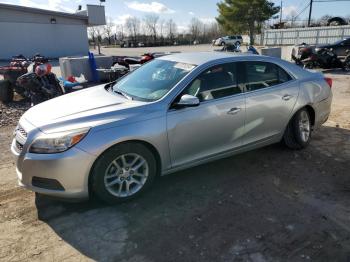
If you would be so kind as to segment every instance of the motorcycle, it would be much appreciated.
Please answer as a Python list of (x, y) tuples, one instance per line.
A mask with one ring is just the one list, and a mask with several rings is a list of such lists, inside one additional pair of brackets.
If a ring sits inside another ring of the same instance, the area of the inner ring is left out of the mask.
[(117, 62), (114, 64), (118, 64), (123, 66), (129, 69), (130, 69), (130, 65), (136, 65), (134, 64), (141, 65), (154, 59), (155, 57), (156, 56), (152, 53), (146, 53), (139, 58), (125, 57), (119, 58)]
[(247, 47), (247, 52), (252, 54), (259, 55), (260, 55), (256, 48), (254, 46), (250, 45)]
[(328, 49), (324, 48), (311, 55), (307, 58), (301, 61), (302, 65), (306, 68), (311, 69), (317, 68), (326, 69), (340, 68), (344, 70), (345, 70), (344, 64), (337, 56), (332, 49)]
[(225, 44), (221, 50), (218, 51), (227, 52), (241, 52), (240, 48), (240, 44), (226, 44), (226, 46)]
[[(297, 65), (304, 65), (302, 61), (308, 58), (313, 55), (313, 52), (312, 47), (305, 43), (302, 43), (299, 47), (298, 52), (296, 55), (293, 53), (292, 53), (291, 57), (293, 61), (294, 60)], [(295, 52), (294, 50), (292, 51)]]
[(18, 78), (16, 83), (19, 87), (23, 88), (23, 96), (30, 99), (31, 107), (47, 100), (51, 99), (64, 94), (65, 92), (64, 88), (60, 84), (55, 74), (51, 72), (51, 65), (47, 63), (38, 65), (31, 64), (33, 70), (23, 75)]

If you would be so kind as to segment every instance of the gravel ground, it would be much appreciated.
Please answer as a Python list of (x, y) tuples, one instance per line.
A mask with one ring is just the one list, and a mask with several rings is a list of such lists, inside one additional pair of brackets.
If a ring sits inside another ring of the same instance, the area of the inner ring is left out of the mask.
[(17, 187), (14, 163), (9, 150), (14, 123), (0, 129), (0, 241), (0, 261), (176, 261), (350, 261), (350, 179), (349, 175), (350, 163), (350, 76), (334, 72), (329, 74), (334, 80), (333, 90), (334, 94), (332, 113), (329, 120), (319, 131), (315, 132), (310, 147), (301, 151), (290, 151), (279, 145), (274, 145), (210, 163), (158, 179), (152, 189), (140, 198), (128, 203), (114, 206), (108, 206), (94, 200), (82, 203), (66, 203), (44, 197)]

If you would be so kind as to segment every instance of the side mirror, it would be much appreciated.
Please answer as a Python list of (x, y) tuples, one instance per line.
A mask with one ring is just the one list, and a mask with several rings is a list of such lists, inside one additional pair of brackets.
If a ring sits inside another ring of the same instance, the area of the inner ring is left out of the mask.
[(180, 107), (194, 107), (199, 105), (200, 103), (198, 97), (186, 94), (185, 94), (181, 96), (180, 101), (175, 104), (175, 106)]

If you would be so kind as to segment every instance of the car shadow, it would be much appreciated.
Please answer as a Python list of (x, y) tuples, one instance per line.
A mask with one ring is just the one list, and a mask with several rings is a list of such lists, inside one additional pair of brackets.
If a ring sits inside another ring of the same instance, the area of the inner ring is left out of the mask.
[[(325, 126), (314, 134), (314, 139), (307, 149), (300, 151), (291, 151), (277, 144), (206, 164), (157, 179), (151, 189), (140, 197), (129, 202), (113, 206), (105, 204), (95, 199), (80, 203), (68, 203), (59, 201), (40, 195), (36, 195), (36, 205), (39, 219), (51, 227), (60, 238), (84, 255), (98, 261), (115, 261), (123, 260), (147, 261), (147, 257), (156, 261), (194, 261), (199, 259), (203, 261), (213, 261), (219, 258), (230, 260), (234, 257), (247, 260), (250, 254), (260, 252), (267, 260), (286, 257), (292, 251), (291, 259), (295, 258), (300, 259), (300, 253), (305, 252), (305, 243), (312, 241), (322, 244), (327, 250), (317, 250), (315, 257), (326, 259), (342, 258), (345, 252), (341, 245), (334, 247), (334, 239), (319, 233), (326, 231), (330, 234), (347, 234), (326, 223), (318, 211), (308, 207), (302, 199), (302, 195), (322, 196), (326, 202), (328, 194), (332, 195), (332, 200), (343, 201), (349, 198), (350, 186), (350, 179), (344, 175), (349, 166), (350, 144), (339, 147), (350, 135), (350, 130)], [(249, 243), (233, 245), (238, 241), (250, 238)], [(333, 150), (324, 151), (323, 143)], [(293, 224), (297, 229), (288, 229), (288, 224)], [(342, 139), (329, 139), (335, 134)], [(244, 249), (251, 251), (238, 255)]]

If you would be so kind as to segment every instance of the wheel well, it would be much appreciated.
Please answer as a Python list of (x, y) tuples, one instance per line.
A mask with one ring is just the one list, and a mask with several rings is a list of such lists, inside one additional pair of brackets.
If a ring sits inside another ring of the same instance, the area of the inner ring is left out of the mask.
[(92, 194), (92, 190), (90, 190), (91, 186), (91, 180), (92, 176), (91, 175), (97, 161), (101, 158), (104, 153), (115, 146), (126, 143), (138, 143), (143, 145), (149, 149), (154, 155), (156, 160), (157, 170), (157, 175), (158, 177), (161, 173), (161, 160), (160, 155), (157, 149), (151, 144), (145, 141), (139, 140), (128, 140), (120, 143), (115, 144), (111, 146), (102, 152), (95, 160), (90, 170), (89, 174), (88, 183), (89, 193), (90, 197)]
[(313, 108), (309, 105), (305, 106), (305, 107), (307, 110), (309, 114), (312, 126), (316, 125), (315, 124), (315, 112)]

